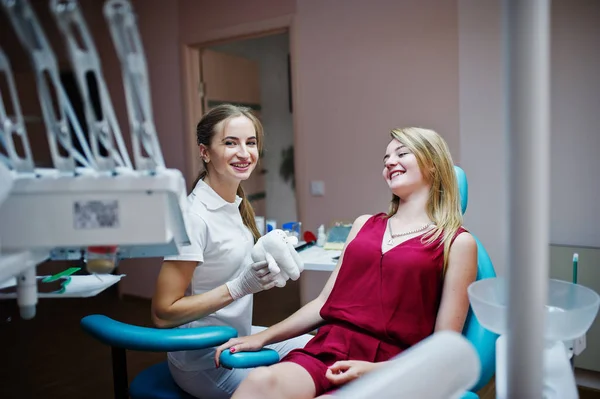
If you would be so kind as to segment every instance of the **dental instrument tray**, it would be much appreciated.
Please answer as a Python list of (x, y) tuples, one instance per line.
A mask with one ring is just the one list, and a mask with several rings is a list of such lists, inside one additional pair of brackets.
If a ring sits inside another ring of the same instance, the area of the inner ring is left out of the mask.
[[(118, 282), (126, 275), (116, 275), (77, 275), (65, 276), (53, 281), (45, 281), (49, 276), (36, 276), (37, 284), (38, 287), (37, 292), (37, 298), (83, 298), (92, 297), (97, 295)], [(17, 298), (17, 282), (15, 277), (0, 284), (0, 299), (13, 299)]]
[(327, 250), (342, 250), (345, 243), (352, 227), (352, 224), (342, 223), (337, 223), (333, 226), (332, 226), (327, 234), (327, 238), (323, 248)]

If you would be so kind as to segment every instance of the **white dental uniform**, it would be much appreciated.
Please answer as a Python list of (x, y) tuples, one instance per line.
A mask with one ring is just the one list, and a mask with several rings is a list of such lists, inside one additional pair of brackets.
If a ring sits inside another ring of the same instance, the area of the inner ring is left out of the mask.
[[(236, 277), (242, 271), (244, 266), (252, 262), (250, 254), (254, 244), (253, 234), (243, 223), (239, 208), (242, 199), (237, 195), (234, 203), (227, 202), (201, 179), (188, 197), (188, 206), (185, 215), (191, 245), (181, 247), (179, 256), (165, 257), (165, 260), (198, 262), (186, 295), (202, 294), (224, 284)], [(173, 377), (180, 387), (192, 395), (204, 398), (225, 398), (230, 396), (250, 369), (240, 369), (228, 370), (223, 368), (215, 369), (214, 360), (215, 348), (174, 352), (168, 353), (169, 366)], [(188, 328), (202, 326), (230, 326), (236, 329), (240, 337), (256, 332), (261, 327), (252, 327), (252, 313), (253, 295), (246, 295), (223, 308), (198, 320), (183, 325), (177, 328)], [(280, 358), (295, 348), (304, 346), (312, 336), (306, 335), (276, 344), (267, 347), (279, 351)]]

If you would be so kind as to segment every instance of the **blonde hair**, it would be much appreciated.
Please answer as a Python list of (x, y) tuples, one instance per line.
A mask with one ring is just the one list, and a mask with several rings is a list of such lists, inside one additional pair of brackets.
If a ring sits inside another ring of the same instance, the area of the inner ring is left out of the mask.
[[(463, 219), (460, 204), (460, 197), (457, 178), (455, 173), (453, 160), (446, 142), (439, 134), (432, 130), (414, 127), (395, 129), (391, 131), (391, 136), (405, 146), (415, 155), (417, 163), (424, 178), (430, 185), (430, 189), (426, 205), (426, 212), (431, 221), (435, 223), (436, 227), (423, 236), (424, 243), (430, 244), (439, 239), (439, 245), (444, 245), (444, 264), (443, 269), (445, 273), (452, 238), (462, 225)], [(399, 196), (393, 195), (387, 216), (391, 217), (397, 212), (400, 200)]]

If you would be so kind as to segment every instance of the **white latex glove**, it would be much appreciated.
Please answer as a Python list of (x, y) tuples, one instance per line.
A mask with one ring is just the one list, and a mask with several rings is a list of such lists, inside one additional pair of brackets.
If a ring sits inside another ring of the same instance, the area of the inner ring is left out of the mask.
[(285, 271), (280, 269), (276, 261), (270, 253), (265, 253), (266, 261), (268, 265), (269, 272), (274, 275), (274, 280), (275, 286), (281, 288), (286, 286), (286, 282), (289, 278), (289, 276)]
[[(264, 259), (267, 261), (270, 272), (275, 275), (275, 287), (284, 287), (288, 279), (297, 280), (304, 268), (303, 262), (296, 250), (294, 246), (299, 242), (296, 236), (287, 236), (282, 230), (272, 230), (266, 237), (262, 237), (254, 248), (251, 255), (254, 261), (259, 261)], [(281, 248), (282, 243), (288, 249)], [(277, 259), (271, 254), (277, 254)]]
[(300, 273), (304, 270), (304, 265), (302, 260), (294, 247), (294, 241), (287, 243), (289, 253), (280, 254), (283, 260), (281, 268), (270, 253), (265, 253), (266, 258), (270, 272), (275, 275), (275, 286), (280, 287), (285, 287), (287, 280), (290, 278), (295, 281), (300, 277)]
[(262, 261), (249, 264), (239, 276), (228, 282), (226, 284), (231, 296), (235, 300), (239, 299), (249, 294), (253, 294), (261, 291), (270, 289), (274, 287), (276, 275), (272, 274), (269, 269), (267, 261)]

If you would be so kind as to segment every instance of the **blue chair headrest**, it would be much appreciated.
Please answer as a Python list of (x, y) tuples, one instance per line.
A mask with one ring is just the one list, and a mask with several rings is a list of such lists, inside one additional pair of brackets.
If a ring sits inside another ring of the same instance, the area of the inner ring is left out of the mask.
[(468, 184), (466, 175), (463, 169), (455, 165), (454, 167), (458, 183), (461, 205), (461, 210), (463, 214), (465, 213), (467, 208), (468, 202)]
[[(471, 308), (464, 325), (463, 333), (468, 340), (473, 344), (479, 355), (482, 367), (479, 382), (470, 390), (477, 391), (483, 388), (491, 379), (495, 371), (495, 343), (497, 335), (487, 330), (480, 325)], [(478, 249), (478, 267), (477, 280), (495, 277), (495, 271), (491, 260), (483, 245), (475, 235), (471, 231), (471, 234), (476, 241)], [(455, 166), (454, 167), (457, 178), (462, 212), (464, 214), (467, 208), (468, 202), (468, 184), (466, 174), (462, 168)]]

